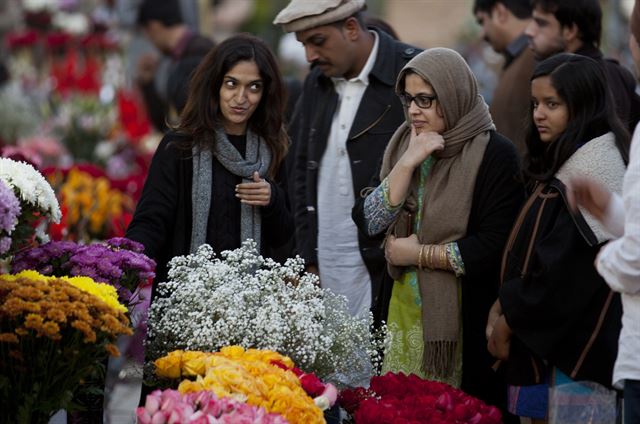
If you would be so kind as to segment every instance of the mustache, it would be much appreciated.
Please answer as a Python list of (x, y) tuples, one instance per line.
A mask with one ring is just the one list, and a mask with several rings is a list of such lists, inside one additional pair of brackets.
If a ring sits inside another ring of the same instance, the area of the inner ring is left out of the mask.
[(315, 60), (311, 63), (311, 66), (312, 68), (317, 66), (324, 65), (330, 65), (330, 63), (325, 61)]

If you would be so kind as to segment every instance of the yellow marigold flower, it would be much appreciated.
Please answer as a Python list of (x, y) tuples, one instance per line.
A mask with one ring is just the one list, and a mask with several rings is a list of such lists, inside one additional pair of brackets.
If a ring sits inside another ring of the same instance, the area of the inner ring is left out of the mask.
[(114, 357), (119, 357), (120, 355), (119, 349), (114, 344), (108, 343), (109, 344), (105, 345), (105, 349), (109, 354), (110, 355)]
[(25, 328), (38, 330), (42, 327), (43, 321), (43, 320), (42, 316), (35, 314), (31, 313), (26, 316), (24, 324)]
[(13, 331), (19, 336), (25, 336), (29, 333), (28, 332), (25, 328), (21, 327), (20, 327)]
[(18, 343), (19, 340), (17, 336), (13, 333), (0, 333), (0, 342), (8, 343), (12, 343), (13, 344)]
[(84, 341), (87, 342), (95, 342), (96, 340), (96, 334), (90, 326), (85, 322), (77, 320), (76, 320), (71, 323), (72, 327), (77, 329), (81, 331), (84, 335), (85, 336)]
[(60, 322), (65, 322), (67, 318), (66, 314), (63, 310), (59, 309), (54, 306), (48, 310), (46, 315), (48, 319), (53, 321)]
[(41, 332), (49, 338), (53, 340), (58, 340), (62, 337), (59, 332), (60, 328), (57, 323), (56, 323), (52, 321), (46, 321), (42, 326)]

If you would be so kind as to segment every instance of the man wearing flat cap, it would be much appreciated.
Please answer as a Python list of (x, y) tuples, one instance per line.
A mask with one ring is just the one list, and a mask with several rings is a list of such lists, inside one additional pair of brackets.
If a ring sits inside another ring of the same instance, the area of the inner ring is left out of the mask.
[(372, 239), (359, 232), (351, 217), (352, 208), (356, 200), (364, 195), (370, 180), (378, 171), (384, 150), (393, 133), (404, 120), (403, 108), (394, 92), (396, 77), (404, 65), (420, 51), (416, 48), (399, 42), (380, 30), (367, 28), (363, 23), (364, 0), (292, 0), (273, 21), (287, 32), (295, 32), (297, 38), (303, 45), (312, 68), (304, 83), (303, 89), (290, 129), (294, 155), (294, 197), (296, 225), (296, 241), (298, 253), (305, 259), (309, 271), (319, 273), (321, 286), (347, 297), (350, 313), (361, 316), (373, 306), (376, 319), (385, 319), (391, 285), (386, 273), (386, 265), (380, 239)]

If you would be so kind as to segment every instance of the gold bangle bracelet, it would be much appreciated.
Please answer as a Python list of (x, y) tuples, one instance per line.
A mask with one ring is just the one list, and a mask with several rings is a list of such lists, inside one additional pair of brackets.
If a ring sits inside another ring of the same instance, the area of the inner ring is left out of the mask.
[(423, 259), (422, 259), (425, 246), (423, 243), (420, 247), (417, 265), (418, 263), (418, 269), (421, 270), (423, 269)]
[(429, 257), (428, 265), (430, 269), (434, 269), (434, 261), (435, 245), (429, 245), (428, 259)]
[(446, 251), (446, 246), (442, 245), (440, 247), (439, 245), (440, 255), (440, 268), (444, 270), (448, 269), (447, 268)]

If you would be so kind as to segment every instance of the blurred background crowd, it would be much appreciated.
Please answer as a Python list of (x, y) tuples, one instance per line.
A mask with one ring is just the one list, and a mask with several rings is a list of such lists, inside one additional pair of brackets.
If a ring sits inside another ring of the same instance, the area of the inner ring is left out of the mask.
[[(172, 79), (175, 53), (178, 49), (171, 41), (171, 34), (154, 33), (144, 24), (155, 17), (172, 13), (162, 0), (156, 0), (147, 11), (140, 0), (0, 0), (0, 142), (0, 155), (30, 162), (48, 177), (60, 199), (64, 220), (52, 229), (52, 238), (86, 242), (124, 235), (141, 192), (151, 158), (167, 125), (175, 121), (185, 100), (179, 96), (187, 91)], [(455, 49), (465, 57), (479, 82), (481, 93), (490, 105), (504, 58), (483, 39), (473, 11), (473, 0), (367, 0), (367, 16), (406, 43), (422, 48), (441, 46)], [(304, 79), (309, 67), (303, 48), (292, 33), (286, 34), (271, 22), (289, 0), (179, 0), (180, 13), (174, 15), (175, 26), (199, 36), (204, 50), (236, 33), (249, 32), (263, 39), (277, 55), (294, 101), (296, 88)], [(603, 10), (602, 51), (629, 69), (633, 69), (627, 46), (629, 17), (633, 0), (606, 0), (601, 2)], [(113, 364), (107, 387), (110, 401), (107, 415), (112, 422), (121, 422), (120, 417), (130, 417), (138, 401), (140, 374), (137, 368)], [(197, 62), (184, 61), (182, 72), (192, 72)], [(141, 358), (141, 352), (130, 352), (133, 358)]]

